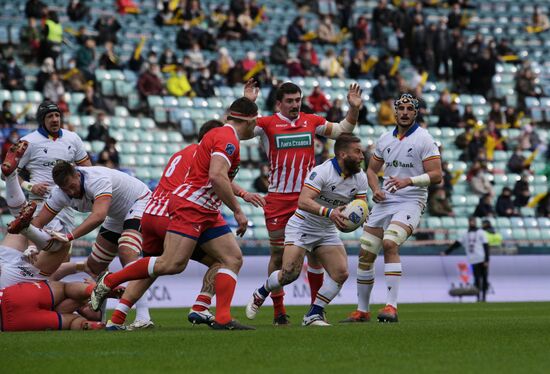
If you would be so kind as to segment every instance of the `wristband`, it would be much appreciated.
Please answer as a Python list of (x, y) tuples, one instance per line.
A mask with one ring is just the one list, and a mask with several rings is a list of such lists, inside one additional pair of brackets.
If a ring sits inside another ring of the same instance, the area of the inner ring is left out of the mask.
[(430, 177), (429, 174), (425, 173), (417, 176), (411, 177), (410, 176), (411, 181), (414, 186), (426, 187), (430, 185), (431, 183)]
[(75, 239), (73, 234), (70, 232), (67, 234), (66, 235), (66, 236), (69, 241), (73, 241)]
[(248, 192), (244, 190), (240, 190), (242, 191), (238, 192), (237, 196), (242, 197), (240, 198), (244, 198), (244, 197), (247, 193)]
[(29, 192), (31, 192), (33, 186), (34, 185), (26, 181), (24, 181), (21, 183), (21, 187), (25, 190)]
[(328, 208), (321, 206), (321, 208), (319, 210), (319, 215), (322, 216), (326, 217), (330, 217), (330, 215), (333, 209), (329, 208)]

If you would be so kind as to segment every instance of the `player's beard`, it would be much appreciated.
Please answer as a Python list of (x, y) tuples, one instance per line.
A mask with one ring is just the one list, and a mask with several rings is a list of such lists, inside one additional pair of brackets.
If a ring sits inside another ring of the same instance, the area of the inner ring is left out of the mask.
[(350, 158), (344, 158), (343, 163), (344, 167), (349, 174), (352, 175), (359, 173), (361, 169), (360, 163)]

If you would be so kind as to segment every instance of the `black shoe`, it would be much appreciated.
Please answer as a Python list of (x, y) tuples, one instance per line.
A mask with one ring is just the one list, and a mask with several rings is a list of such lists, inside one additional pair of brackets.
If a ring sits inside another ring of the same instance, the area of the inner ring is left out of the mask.
[(290, 322), (289, 318), (291, 318), (286, 314), (279, 314), (275, 319), (274, 317), (273, 324), (276, 326), (286, 326), (290, 325)]
[(220, 324), (216, 321), (213, 321), (210, 325), (211, 328), (215, 330), (256, 330), (256, 328), (251, 326), (246, 326), (235, 320), (231, 320), (231, 321), (225, 324)]

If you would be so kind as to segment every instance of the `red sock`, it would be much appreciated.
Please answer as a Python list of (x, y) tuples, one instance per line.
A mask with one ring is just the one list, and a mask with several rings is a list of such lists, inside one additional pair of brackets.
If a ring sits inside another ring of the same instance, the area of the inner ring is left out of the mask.
[(91, 294), (96, 285), (95, 283), (92, 283), (90, 284), (86, 287), (85, 292), (86, 297), (89, 297)]
[(236, 285), (237, 279), (237, 275), (230, 270), (222, 268), (218, 272), (215, 278), (216, 302), (216, 314), (215, 321), (221, 324), (225, 324), (231, 321), (231, 317), (230, 308)]
[(192, 307), (192, 310), (195, 311), (201, 312), (210, 308), (212, 295), (208, 293), (200, 293), (197, 297), (195, 302)]
[(117, 272), (110, 274), (105, 278), (104, 282), (108, 287), (112, 289), (117, 286), (123, 283), (128, 281), (148, 278), (152, 276), (149, 272), (150, 261), (154, 261), (151, 263), (151, 267), (154, 267), (154, 263), (157, 257), (145, 257), (127, 266), (121, 270)]
[(285, 293), (283, 288), (281, 290), (275, 293), (272, 292), (271, 295), (270, 295), (273, 301), (274, 313), (274, 317), (277, 318), (278, 316), (286, 314), (286, 309), (284, 305), (284, 297)]
[(113, 313), (111, 317), (111, 321), (116, 324), (124, 324), (127, 315), (130, 309), (132, 308), (133, 304), (132, 302), (125, 299), (120, 299), (120, 300)]
[(307, 277), (310, 287), (311, 293), (310, 291), (311, 297), (311, 303), (312, 305), (315, 301), (317, 294), (323, 283), (324, 273), (323, 268), (315, 268), (308, 265)]

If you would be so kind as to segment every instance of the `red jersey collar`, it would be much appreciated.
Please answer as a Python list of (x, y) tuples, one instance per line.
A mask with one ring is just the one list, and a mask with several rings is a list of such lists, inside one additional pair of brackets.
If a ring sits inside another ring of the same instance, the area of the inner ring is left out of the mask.
[(279, 118), (288, 122), (294, 127), (296, 126), (296, 122), (300, 119), (301, 115), (301, 113), (300, 111), (298, 117), (294, 120), (290, 120), (290, 119), (283, 115), (279, 112), (276, 113), (276, 114)]
[(240, 142), (240, 139), (236, 130), (231, 124), (227, 124), (227, 123), (223, 126), (226, 127), (226, 126), (231, 128), (233, 131), (238, 141), (239, 140)]

